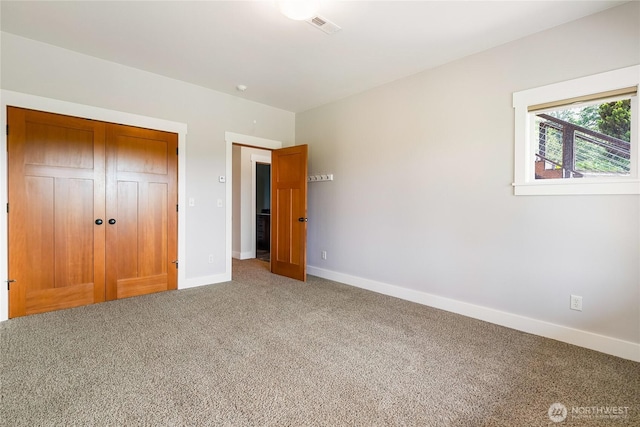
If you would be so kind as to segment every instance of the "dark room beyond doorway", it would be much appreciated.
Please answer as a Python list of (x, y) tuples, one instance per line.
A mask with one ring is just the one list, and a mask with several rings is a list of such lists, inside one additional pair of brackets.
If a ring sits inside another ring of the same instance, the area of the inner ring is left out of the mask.
[(256, 258), (266, 261), (270, 261), (270, 215), (271, 193), (271, 165), (264, 163), (256, 163), (256, 237)]

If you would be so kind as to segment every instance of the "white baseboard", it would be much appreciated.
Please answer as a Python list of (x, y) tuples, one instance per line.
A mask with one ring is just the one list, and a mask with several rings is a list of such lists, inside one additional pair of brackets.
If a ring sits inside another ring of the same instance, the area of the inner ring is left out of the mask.
[(186, 289), (201, 286), (231, 281), (231, 273), (222, 273), (222, 274), (192, 278), (186, 279), (183, 283), (179, 283), (178, 289)]
[(583, 347), (622, 358), (640, 362), (640, 344), (601, 335), (515, 314), (418, 291), (359, 277), (307, 265), (308, 274), (409, 301), (448, 311), (521, 331)]
[(232, 253), (232, 257), (236, 259), (243, 260), (248, 259), (255, 258), (252, 251), (238, 252), (240, 251), (233, 251)]

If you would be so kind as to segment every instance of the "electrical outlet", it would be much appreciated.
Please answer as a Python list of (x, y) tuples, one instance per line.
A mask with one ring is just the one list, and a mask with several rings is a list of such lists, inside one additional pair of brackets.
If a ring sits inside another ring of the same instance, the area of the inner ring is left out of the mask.
[(573, 310), (582, 311), (582, 296), (572, 295), (570, 297), (570, 308)]
[(321, 258), (324, 260), (328, 259), (327, 258), (327, 253), (326, 251), (322, 251), (321, 254)]
[(210, 263), (214, 263), (214, 255), (212, 254), (210, 254), (208, 258), (208, 262)]

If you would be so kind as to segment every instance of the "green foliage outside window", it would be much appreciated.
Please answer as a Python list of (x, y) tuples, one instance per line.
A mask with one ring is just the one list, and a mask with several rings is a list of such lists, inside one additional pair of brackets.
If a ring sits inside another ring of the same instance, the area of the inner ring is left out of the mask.
[[(621, 100), (583, 107), (579, 107), (553, 111), (547, 114), (562, 120), (630, 143), (631, 129), (631, 107), (629, 99)], [(624, 174), (629, 172), (630, 164), (629, 159), (620, 156), (616, 151), (578, 139), (575, 148), (576, 159), (575, 170), (585, 172)], [(562, 154), (562, 133), (549, 129), (546, 136), (546, 157), (561, 164)]]
[(630, 143), (630, 133), (631, 129), (630, 125), (631, 117), (631, 110), (630, 99), (620, 101), (605, 103), (599, 105), (599, 112), (600, 118), (598, 121), (598, 126), (599, 132), (625, 141)]

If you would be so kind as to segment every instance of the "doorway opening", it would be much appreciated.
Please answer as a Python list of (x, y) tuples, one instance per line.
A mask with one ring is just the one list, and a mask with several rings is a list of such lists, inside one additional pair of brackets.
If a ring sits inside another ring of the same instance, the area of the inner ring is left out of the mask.
[(255, 182), (256, 194), (256, 223), (255, 232), (256, 258), (265, 261), (270, 261), (270, 229), (271, 219), (270, 215), (271, 207), (271, 165), (257, 162), (256, 165), (256, 178)]
[(271, 184), (270, 180), (271, 170), (271, 149), (237, 144), (233, 144), (233, 168), (232, 172), (233, 192), (233, 240), (232, 257), (240, 260), (257, 258), (269, 262), (270, 258), (270, 222)]
[[(241, 191), (241, 183), (246, 182), (241, 176), (244, 172), (246, 163), (243, 158), (242, 150), (258, 147), (266, 149), (269, 156), (265, 161), (260, 160), (261, 155), (254, 155), (249, 163), (254, 174), (256, 163), (271, 163), (272, 201), (270, 212), (270, 271), (275, 274), (289, 277), (306, 282), (307, 189), (307, 168), (308, 148), (307, 144), (281, 148), (281, 142), (227, 132), (225, 136), (227, 147), (226, 165), (232, 179), (227, 181), (227, 242), (228, 254), (226, 270), (231, 277), (232, 258), (241, 259), (255, 258), (255, 222), (256, 214), (255, 193), (248, 192), (253, 209), (246, 216), (242, 208), (245, 204), (241, 199), (247, 196), (247, 191)], [(249, 229), (251, 233), (242, 233), (243, 228)], [(255, 178), (248, 182), (255, 187)], [(250, 227), (243, 227), (248, 222)], [(244, 246), (248, 239), (249, 244)]]

